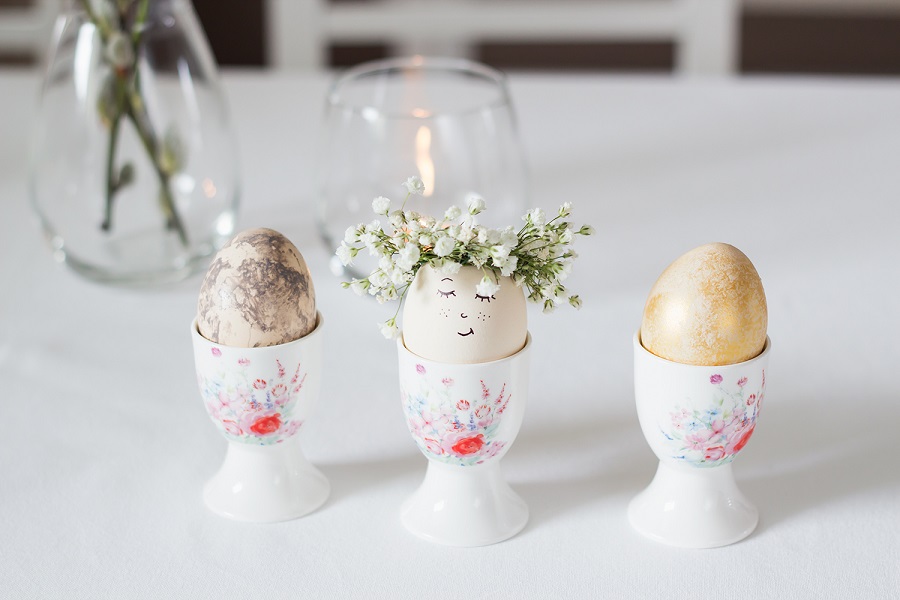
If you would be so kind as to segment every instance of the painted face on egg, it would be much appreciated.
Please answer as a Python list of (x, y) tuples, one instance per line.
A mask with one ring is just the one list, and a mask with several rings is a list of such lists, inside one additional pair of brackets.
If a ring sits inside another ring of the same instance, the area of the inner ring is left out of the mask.
[(527, 322), (524, 292), (508, 277), (500, 277), (500, 289), (491, 296), (478, 294), (476, 287), (484, 275), (481, 270), (471, 266), (462, 267), (455, 275), (444, 275), (425, 265), (420, 269), (409, 290), (403, 312), (403, 341), (408, 350), (426, 359), (450, 363), (476, 363), (493, 361), (515, 354), (524, 346), (527, 333)]

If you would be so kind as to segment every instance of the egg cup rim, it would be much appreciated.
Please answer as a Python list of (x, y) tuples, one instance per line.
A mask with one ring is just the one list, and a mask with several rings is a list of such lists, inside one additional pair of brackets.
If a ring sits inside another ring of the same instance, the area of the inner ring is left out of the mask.
[(744, 361), (719, 365), (694, 365), (686, 363), (681, 363), (661, 357), (653, 353), (643, 346), (640, 336), (641, 331), (639, 327), (633, 336), (633, 344), (636, 351), (645, 353), (651, 360), (659, 361), (664, 364), (675, 365), (681, 367), (698, 368), (720, 370), (724, 368), (747, 366), (756, 361), (762, 360), (769, 354), (771, 347), (771, 341), (769, 335), (766, 336), (763, 348), (757, 355)]
[(210, 346), (221, 349), (238, 350), (245, 352), (256, 352), (270, 350), (276, 348), (282, 349), (309, 340), (315, 336), (319, 335), (324, 326), (324, 317), (320, 311), (316, 309), (316, 324), (313, 330), (301, 337), (289, 342), (267, 346), (250, 347), (234, 346), (230, 346), (214, 342), (200, 334), (198, 324), (198, 317), (196, 316), (192, 319), (191, 326), (191, 333), (193, 338), (197, 339)]
[(408, 354), (424, 364), (439, 365), (450, 365), (463, 367), (472, 366), (470, 367), (479, 366), (496, 365), (508, 361), (512, 361), (530, 349), (532, 342), (532, 337), (530, 331), (526, 331), (526, 337), (525, 344), (516, 352), (508, 356), (490, 361), (467, 363), (458, 363), (443, 361), (439, 361), (425, 358), (411, 351), (405, 346), (402, 333), (398, 337), (396, 341), (397, 345), (399, 351)]

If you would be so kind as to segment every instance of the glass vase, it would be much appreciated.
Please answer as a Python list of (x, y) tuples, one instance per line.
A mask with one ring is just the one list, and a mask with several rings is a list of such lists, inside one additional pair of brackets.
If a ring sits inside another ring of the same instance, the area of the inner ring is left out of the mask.
[(30, 174), (31, 198), (55, 257), (89, 279), (128, 284), (150, 284), (181, 280), (204, 266), (208, 259), (233, 233), (239, 193), (235, 143), (214, 59), (189, 0), (66, 0), (57, 22), (34, 133)]

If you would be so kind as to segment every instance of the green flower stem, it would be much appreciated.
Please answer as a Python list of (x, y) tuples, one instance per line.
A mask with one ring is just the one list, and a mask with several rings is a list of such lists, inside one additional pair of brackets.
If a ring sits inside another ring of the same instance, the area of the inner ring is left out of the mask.
[(116, 116), (111, 123), (107, 154), (106, 175), (106, 196), (104, 216), (101, 227), (105, 232), (111, 230), (113, 200), (117, 185), (114, 166), (116, 150), (121, 119), (121, 116)]
[(187, 247), (189, 243), (185, 229), (176, 209), (170, 187), (169, 174), (162, 169), (159, 163), (159, 156), (157, 139), (149, 125), (149, 119), (144, 109), (138, 109), (134, 102), (130, 102), (126, 109), (126, 114), (136, 128), (142, 143), (152, 163), (160, 183), (160, 203), (169, 228), (176, 231), (182, 244)]
[[(158, 140), (140, 96), (140, 75), (138, 67), (140, 45), (149, 8), (149, 0), (140, 0), (135, 15), (134, 25), (130, 36), (133, 50), (133, 63), (126, 68), (114, 69), (116, 104), (116, 114), (111, 117), (106, 166), (106, 199), (103, 220), (100, 227), (106, 232), (112, 229), (112, 211), (115, 196), (126, 182), (120, 180), (120, 175), (115, 165), (122, 116), (126, 116), (135, 128), (159, 180), (160, 188), (160, 205), (168, 227), (176, 231), (182, 245), (187, 247), (189, 243), (184, 225), (176, 209), (170, 183), (171, 174), (162, 167)], [(89, 0), (81, 0), (81, 5), (90, 20), (99, 31), (101, 41), (105, 47), (114, 32), (110, 25), (93, 10)], [(124, 14), (118, 14), (119, 28), (125, 28)], [(132, 90), (128, 90), (130, 78)]]

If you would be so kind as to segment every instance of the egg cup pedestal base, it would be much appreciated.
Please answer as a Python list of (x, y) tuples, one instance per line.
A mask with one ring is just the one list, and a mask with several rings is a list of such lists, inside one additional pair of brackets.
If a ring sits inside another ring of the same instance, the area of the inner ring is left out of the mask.
[(497, 461), (475, 466), (458, 466), (429, 461), (424, 481), (416, 492), (401, 507), (401, 520), (406, 529), (417, 536), (432, 542), (451, 546), (468, 547), (490, 545), (513, 537), (525, 527), (529, 513), (526, 503), (505, 481)]
[(728, 545), (742, 540), (753, 532), (758, 522), (758, 511), (736, 486), (731, 463), (712, 468), (676, 468), (661, 462), (654, 478), (649, 486), (631, 501), (628, 508), (629, 521), (638, 532), (658, 542), (683, 548), (710, 548)]
[(218, 472), (204, 487), (203, 496), (206, 506), (216, 514), (239, 521), (252, 522), (274, 522), (290, 520), (303, 516), (320, 507), (330, 494), (329, 481), (302, 454), (298, 438), (294, 436), (279, 444), (261, 446), (229, 441), (226, 458)]

